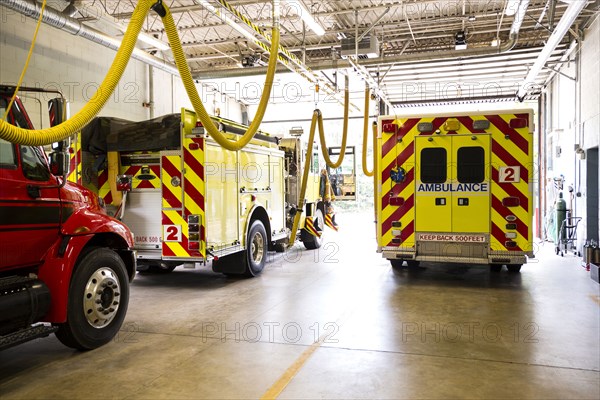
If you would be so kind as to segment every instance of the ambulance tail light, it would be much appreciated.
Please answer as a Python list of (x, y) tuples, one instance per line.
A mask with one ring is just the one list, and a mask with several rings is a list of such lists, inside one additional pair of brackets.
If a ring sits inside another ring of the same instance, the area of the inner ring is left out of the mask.
[(188, 242), (188, 249), (191, 250), (199, 250), (199, 242)]
[(528, 126), (528, 120), (524, 118), (513, 118), (515, 119), (511, 119), (509, 123), (510, 127), (514, 129), (524, 128)]
[(505, 247), (508, 248), (513, 248), (517, 247), (517, 243), (514, 241), (506, 241), (505, 243)]
[(390, 120), (382, 120), (382, 129), (383, 133), (389, 134), (393, 134), (397, 133), (398, 125), (394, 124), (394, 120), (388, 119)]
[(402, 197), (390, 197), (389, 202), (390, 205), (395, 206), (403, 206), (405, 202), (405, 199)]
[(515, 232), (509, 232), (505, 234), (505, 237), (508, 239), (516, 239), (517, 235)]
[(520, 200), (518, 197), (510, 196), (511, 197), (506, 197), (502, 199), (502, 205), (506, 207), (518, 207), (520, 204)]

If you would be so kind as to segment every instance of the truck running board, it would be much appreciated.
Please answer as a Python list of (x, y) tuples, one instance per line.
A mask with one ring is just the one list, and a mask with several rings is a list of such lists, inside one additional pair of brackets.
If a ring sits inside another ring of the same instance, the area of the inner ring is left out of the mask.
[(0, 336), (0, 351), (8, 348), (14, 346), (24, 343), (31, 340), (48, 336), (58, 330), (58, 327), (47, 325), (40, 324), (29, 328), (8, 334), (4, 336)]

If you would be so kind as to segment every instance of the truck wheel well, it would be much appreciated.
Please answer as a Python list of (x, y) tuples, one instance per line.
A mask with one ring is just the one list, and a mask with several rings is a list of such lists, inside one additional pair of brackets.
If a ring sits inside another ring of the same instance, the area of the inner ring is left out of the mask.
[(254, 220), (260, 220), (263, 224), (265, 228), (267, 235), (267, 241), (271, 244), (271, 233), (272, 235), (270, 221), (268, 215), (266, 211), (263, 207), (257, 207), (253, 212), (250, 219), (248, 226), (248, 231)]
[(115, 251), (123, 261), (126, 267), (130, 280), (132, 279), (135, 274), (136, 270), (135, 262), (126, 242), (118, 235), (111, 233), (97, 233), (87, 242), (85, 247), (81, 253), (78, 260), (83, 258), (92, 248), (102, 247), (109, 248)]

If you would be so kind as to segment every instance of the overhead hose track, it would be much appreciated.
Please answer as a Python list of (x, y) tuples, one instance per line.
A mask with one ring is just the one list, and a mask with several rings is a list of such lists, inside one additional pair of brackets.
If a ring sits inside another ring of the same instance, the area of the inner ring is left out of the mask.
[(213, 139), (223, 147), (229, 150), (238, 150), (244, 147), (253, 137), (262, 121), (271, 91), (277, 60), (279, 41), (279, 1), (275, 0), (273, 10), (274, 21), (268, 72), (266, 78), (265, 86), (256, 115), (248, 131), (236, 142), (230, 140), (220, 132), (212, 122), (200, 100), (185, 58), (174, 22), (168, 7), (159, 0), (140, 0), (135, 8), (121, 44), (110, 68), (101, 85), (89, 101), (70, 119), (54, 127), (36, 130), (21, 129), (0, 119), (0, 138), (15, 143), (26, 145), (44, 145), (63, 140), (78, 132), (98, 114), (114, 91), (127, 65), (146, 17), (152, 7), (161, 17), (165, 26), (172, 50), (176, 58), (178, 69), (196, 113), (207, 131)]
[[(369, 114), (369, 109), (370, 91), (368, 85), (365, 89), (364, 114), (363, 134), (362, 151), (362, 165), (363, 173), (368, 177), (372, 177), (374, 174), (374, 163), (371, 171), (368, 170), (367, 165), (367, 146), (368, 136)], [(373, 136), (374, 138), (373, 143), (375, 146), (375, 132), (373, 132)], [(375, 148), (373, 145), (373, 152)]]

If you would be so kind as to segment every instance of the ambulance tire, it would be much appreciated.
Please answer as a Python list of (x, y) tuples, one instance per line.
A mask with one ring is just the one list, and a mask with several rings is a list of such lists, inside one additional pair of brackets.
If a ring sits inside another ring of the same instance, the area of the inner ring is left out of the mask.
[[(127, 311), (129, 298), (129, 281), (124, 262), (116, 252), (107, 248), (93, 248), (83, 255), (74, 269), (70, 284), (67, 311), (67, 322), (58, 325), (56, 336), (64, 345), (80, 350), (92, 350), (110, 342), (120, 329)], [(100, 312), (102, 307), (107, 312)], [(98, 309), (95, 308), (98, 303)]]
[(311, 250), (317, 249), (321, 247), (323, 241), (324, 221), (324, 215), (320, 207), (317, 208), (313, 217), (314, 224), (315, 228), (321, 232), (321, 237), (317, 237), (313, 235), (304, 229), (301, 230), (300, 238), (304, 245), (306, 249)]
[(267, 234), (263, 224), (260, 220), (255, 220), (252, 224), (248, 233), (246, 250), (244, 254), (245, 258), (246, 267), (245, 276), (252, 277), (259, 275), (265, 267), (268, 248)]
[(496, 273), (501, 271), (503, 266), (502, 264), (490, 264), (490, 271)]
[(392, 269), (396, 270), (403, 269), (405, 268), (403, 264), (404, 260), (400, 259), (391, 259), (389, 260), (392, 267)]
[(510, 264), (506, 266), (508, 267), (507, 268), (510, 273), (519, 273), (521, 269), (522, 265), (520, 264)]
[(415, 269), (419, 267), (420, 263), (420, 261), (412, 260), (407, 260), (407, 264), (408, 268), (415, 268)]

